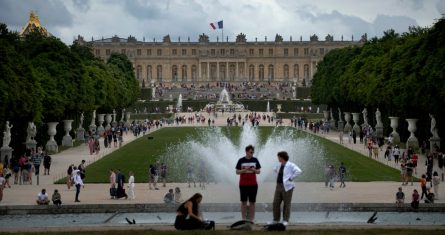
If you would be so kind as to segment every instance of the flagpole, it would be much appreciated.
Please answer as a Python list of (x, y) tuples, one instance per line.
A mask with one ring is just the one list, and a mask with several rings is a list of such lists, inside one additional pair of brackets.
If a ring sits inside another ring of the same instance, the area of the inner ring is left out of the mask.
[(222, 42), (224, 42), (224, 39), (223, 28), (221, 29), (222, 31)]

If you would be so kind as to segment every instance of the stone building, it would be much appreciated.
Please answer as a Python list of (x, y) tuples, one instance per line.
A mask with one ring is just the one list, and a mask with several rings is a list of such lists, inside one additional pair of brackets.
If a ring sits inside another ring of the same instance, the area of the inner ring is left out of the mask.
[(178, 38), (174, 43), (168, 35), (164, 37), (162, 42), (150, 41), (138, 41), (135, 37), (131, 36), (126, 39), (116, 36), (105, 39), (86, 41), (80, 35), (76, 41), (81, 44), (87, 44), (91, 45), (94, 55), (105, 60), (113, 53), (125, 53), (133, 63), (136, 77), (142, 86), (157, 85), (161, 83), (166, 86), (185, 84), (204, 84), (220, 82), (238, 83), (247, 81), (254, 82), (289, 82), (303, 86), (310, 86), (313, 76), (316, 71), (317, 65), (331, 49), (360, 45), (366, 40), (365, 34), (360, 41), (342, 41), (334, 41), (333, 36), (327, 35), (324, 41), (319, 41), (317, 35), (311, 35), (310, 41), (294, 40), (285, 41), (277, 33), (275, 40), (269, 41), (265, 37), (264, 41), (246, 41), (246, 35), (241, 33), (236, 38), (235, 42), (224, 41), (210, 42), (208, 36), (204, 34), (200, 35), (197, 42), (192, 42), (189, 37), (185, 42)]

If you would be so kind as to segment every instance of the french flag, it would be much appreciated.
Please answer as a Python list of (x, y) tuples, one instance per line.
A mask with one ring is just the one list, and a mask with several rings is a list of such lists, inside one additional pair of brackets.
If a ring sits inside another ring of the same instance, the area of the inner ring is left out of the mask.
[(217, 22), (211, 23), (210, 22), (210, 26), (211, 26), (213, 30), (218, 29), (223, 29), (223, 22), (222, 20)]

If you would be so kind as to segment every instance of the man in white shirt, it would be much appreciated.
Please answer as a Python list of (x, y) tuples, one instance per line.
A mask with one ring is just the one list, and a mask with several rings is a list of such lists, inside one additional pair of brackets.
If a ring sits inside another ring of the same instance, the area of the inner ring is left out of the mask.
[(46, 194), (46, 189), (42, 189), (41, 192), (38, 193), (36, 203), (39, 205), (48, 205), (50, 201), (49, 200), (47, 192)]
[(80, 202), (80, 199), (79, 201), (78, 197), (80, 193), (80, 190), (81, 186), (84, 186), (84, 184), (81, 178), (81, 172), (79, 171), (77, 171), (75, 176), (74, 177), (74, 183), (76, 187), (76, 191), (75, 202)]
[(287, 226), (290, 217), (292, 196), (295, 185), (293, 181), (295, 177), (296, 177), (302, 173), (301, 169), (293, 163), (289, 161), (289, 157), (287, 152), (283, 151), (277, 153), (278, 160), (280, 164), (274, 168), (277, 175), (277, 183), (273, 203), (273, 219), (274, 223), (278, 223), (280, 220), (281, 209), (280, 208), (281, 203), (283, 202), (283, 225)]

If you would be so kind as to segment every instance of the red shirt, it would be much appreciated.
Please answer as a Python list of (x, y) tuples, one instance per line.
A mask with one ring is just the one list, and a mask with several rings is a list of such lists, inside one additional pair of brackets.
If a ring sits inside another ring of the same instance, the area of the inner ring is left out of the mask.
[[(259, 162), (257, 158), (251, 157), (253, 158), (248, 159), (245, 157), (239, 159), (237, 164), (236, 167), (237, 170), (248, 169), (260, 169), (261, 167)], [(257, 173), (242, 173), (240, 174), (240, 178), (239, 185), (242, 186), (248, 186), (257, 185), (256, 174)]]

